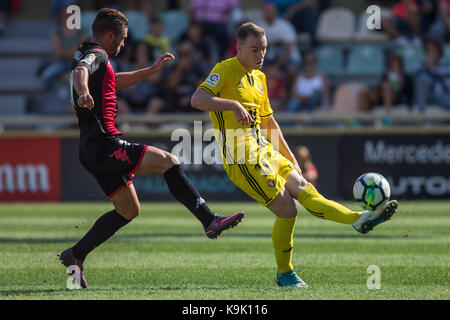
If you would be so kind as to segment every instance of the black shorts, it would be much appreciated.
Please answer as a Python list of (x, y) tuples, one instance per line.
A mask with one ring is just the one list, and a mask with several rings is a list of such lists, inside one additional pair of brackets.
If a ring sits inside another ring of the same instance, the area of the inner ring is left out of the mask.
[(148, 146), (135, 143), (130, 143), (118, 137), (114, 137), (110, 139), (104, 139), (100, 142), (96, 142), (80, 144), (79, 157), (81, 163), (96, 179), (102, 189), (109, 198), (114, 197), (119, 190), (124, 187), (128, 187), (132, 182), (134, 175), (142, 160)]

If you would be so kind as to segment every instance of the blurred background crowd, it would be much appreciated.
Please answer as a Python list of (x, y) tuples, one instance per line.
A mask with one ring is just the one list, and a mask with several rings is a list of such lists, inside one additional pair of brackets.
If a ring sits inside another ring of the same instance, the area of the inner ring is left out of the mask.
[[(112, 7), (123, 11), (129, 20), (129, 36), (123, 50), (112, 62), (116, 72), (131, 70), (148, 66), (162, 52), (171, 51), (177, 59), (138, 85), (118, 93), (119, 114), (161, 114), (199, 112), (190, 107), (190, 96), (218, 61), (236, 55), (235, 30), (242, 22), (251, 21), (263, 27), (269, 42), (263, 69), (267, 76), (269, 97), (274, 110), (291, 114), (351, 114), (357, 112), (382, 115), (381, 126), (393, 125), (392, 116), (406, 114), (445, 114), (450, 111), (450, 0), (404, 0), (400, 1), (320, 0), (191, 0), (181, 1), (134, 0), (130, 1), (108, 0), (86, 1), (64, 0), (38, 1), (48, 12), (37, 14), (36, 1), (16, 0), (0, 0), (0, 117), (25, 114), (44, 115), (66, 115), (71, 113), (67, 80), (73, 55), (79, 44), (90, 38), (90, 27), (99, 8)], [(73, 3), (81, 7), (81, 29), (69, 30), (66, 23), (69, 16), (65, 9)], [(380, 7), (380, 29), (371, 30), (366, 26), (370, 14), (366, 10), (372, 4)], [(346, 124), (361, 125), (361, 121), (349, 119)]]

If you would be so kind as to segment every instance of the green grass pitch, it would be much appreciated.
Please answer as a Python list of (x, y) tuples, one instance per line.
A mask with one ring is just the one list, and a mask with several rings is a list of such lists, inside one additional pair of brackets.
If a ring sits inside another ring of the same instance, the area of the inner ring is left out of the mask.
[[(403, 201), (392, 220), (377, 227), (367, 235), (359, 235), (352, 227), (315, 218), (300, 208), (295, 233), (293, 262), (301, 277), (310, 287), (306, 289), (279, 288), (274, 281), (276, 271), (271, 238), (273, 215), (267, 210), (255, 203), (210, 203), (211, 209), (222, 214), (230, 214), (243, 209), (247, 217), (239, 227), (226, 231), (220, 240), (211, 240), (206, 237), (201, 226), (191, 214), (177, 203), (142, 203), (140, 216), (89, 255), (85, 262), (85, 272), (89, 285), (88, 290), (68, 290), (66, 286), (67, 276), (64, 268), (58, 261), (57, 254), (80, 239), (99, 216), (112, 208), (110, 203), (0, 204), (0, 299), (242, 299), (449, 299), (450, 261), (449, 233), (450, 229), (450, 202), (411, 202)], [(371, 264), (380, 267), (380, 289), (368, 289), (367, 280), (372, 274), (366, 271)], [(346, 203), (355, 209), (357, 204)]]

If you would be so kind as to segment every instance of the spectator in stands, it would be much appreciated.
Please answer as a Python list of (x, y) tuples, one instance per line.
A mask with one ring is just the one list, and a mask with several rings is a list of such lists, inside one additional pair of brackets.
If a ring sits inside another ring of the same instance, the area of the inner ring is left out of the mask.
[(405, 74), (402, 59), (399, 55), (394, 54), (389, 57), (387, 64), (387, 71), (381, 78), (380, 82), (374, 86), (364, 88), (359, 95), (361, 100), (360, 107), (360, 111), (371, 111), (375, 106), (383, 105), (388, 114), (391, 111), (393, 106), (404, 105), (412, 105), (413, 100), (414, 88), (412, 77)]
[(211, 36), (218, 47), (219, 55), (219, 59), (223, 59), (228, 48), (230, 39), (228, 32), (228, 23), (230, 19), (232, 11), (240, 7), (239, 0), (223, 0), (219, 1), (203, 0), (191, 0), (190, 10), (193, 20), (201, 24), (206, 36)]
[(191, 42), (194, 46), (197, 55), (195, 61), (202, 63), (202, 68), (209, 70), (211, 66), (212, 62), (211, 51), (210, 47), (208, 43), (203, 35), (203, 31), (201, 25), (193, 20), (189, 25), (186, 31), (181, 35), (180, 40), (181, 42), (186, 40)]
[(403, 61), (401, 57), (397, 55), (391, 55), (388, 60), (388, 72), (382, 77), (381, 88), (381, 92), (382, 102), (388, 112), (390, 111), (393, 105), (405, 104), (410, 105), (412, 104), (413, 90), (413, 82), (411, 77), (405, 74), (403, 66)]
[(287, 20), (291, 22), (298, 34), (299, 33), (306, 32), (309, 34), (311, 47), (316, 45), (316, 35), (317, 17), (316, 0), (266, 0), (267, 2), (271, 2), (275, 4), (278, 8), (281, 16), (282, 16)]
[(303, 175), (307, 181), (316, 186), (318, 178), (318, 172), (317, 167), (313, 164), (310, 151), (306, 146), (300, 145), (294, 149), (294, 154), (301, 170)]
[(47, 88), (50, 88), (55, 80), (62, 75), (67, 74), (71, 67), (73, 56), (80, 43), (87, 39), (87, 35), (80, 29), (68, 29), (66, 22), (69, 16), (64, 7), (59, 14), (57, 24), (51, 33), (52, 49), (53, 56), (48, 66), (45, 67), (41, 74), (42, 79), (46, 82)]
[(444, 39), (449, 40), (450, 38), (450, 0), (439, 0), (438, 5), (438, 16), (436, 20), (432, 26), (431, 26), (429, 34), (431, 34), (434, 38), (438, 38), (442, 40)]
[(0, 0), (0, 37), (3, 35), (6, 23), (7, 14), (9, 10), (9, 0)]
[(168, 68), (164, 75), (162, 82), (164, 86), (166, 106), (162, 111), (169, 112), (197, 112), (198, 110), (191, 107), (190, 101), (192, 96), (199, 84), (203, 81), (207, 74), (207, 71), (201, 68), (201, 65), (195, 63), (196, 52), (193, 43), (185, 40), (178, 44), (175, 64)]
[(421, 37), (427, 33), (429, 28), (436, 18), (437, 12), (437, 5), (436, 0), (400, 0), (391, 9), (391, 15), (389, 16), (382, 17), (381, 22), (382, 28), (400, 45), (408, 45), (409, 41), (408, 38), (412, 38), (412, 41), (415, 46), (422, 46)]
[(310, 112), (321, 106), (327, 107), (329, 104), (329, 100), (330, 94), (328, 77), (325, 75), (318, 72), (316, 67), (317, 63), (316, 56), (311, 52), (306, 52), (303, 57), (304, 72), (298, 76), (292, 89), (291, 98), (287, 106), (287, 111), (290, 112), (306, 111)]
[(256, 21), (257, 24), (265, 30), (268, 46), (267, 52), (265, 57), (265, 61), (275, 63), (284, 70), (289, 65), (293, 63), (295, 64), (300, 62), (300, 59), (296, 45), (296, 34), (295, 30), (289, 22), (283, 18), (277, 16), (277, 7), (274, 3), (268, 2), (262, 6), (262, 21)]
[(280, 111), (284, 109), (285, 104), (287, 97), (287, 86), (285, 81), (282, 76), (282, 73), (279, 67), (276, 63), (270, 63), (265, 63), (264, 71), (266, 75), (268, 94), (272, 109), (275, 111)]
[(164, 30), (164, 26), (161, 20), (154, 16), (151, 20), (150, 34), (147, 35), (144, 40), (151, 48), (151, 58), (160, 56), (162, 53), (170, 51), (171, 46), (171, 42), (169, 38), (163, 35)]
[[(161, 78), (161, 73), (153, 73), (147, 80), (140, 82), (136, 85), (121, 91), (118, 102), (119, 108), (119, 112), (123, 114), (132, 113), (156, 113), (164, 106), (164, 101), (162, 97)], [(151, 49), (145, 42), (141, 42), (135, 45), (134, 52), (133, 61), (127, 68), (123, 62), (121, 65), (121, 72), (136, 70), (148, 67), (150, 61)]]
[(425, 61), (421, 69), (417, 73), (415, 77), (415, 100), (416, 108), (420, 111), (424, 111), (427, 103), (440, 105), (440, 106), (450, 110), (450, 64), (441, 59), (443, 54), (443, 50), (441, 44), (437, 41), (431, 39), (426, 41), (425, 46)]

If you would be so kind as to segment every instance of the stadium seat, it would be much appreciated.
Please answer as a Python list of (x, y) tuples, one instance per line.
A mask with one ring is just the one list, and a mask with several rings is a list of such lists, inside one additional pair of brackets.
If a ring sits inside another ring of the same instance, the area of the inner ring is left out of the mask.
[(316, 50), (317, 62), (317, 67), (319, 72), (329, 75), (339, 75), (343, 73), (344, 69), (344, 58), (342, 50), (339, 48), (331, 46), (321, 46)]
[(389, 38), (386, 33), (373, 30), (367, 28), (367, 24), (366, 24), (368, 17), (366, 10), (359, 15), (358, 19), (358, 23), (357, 30), (354, 36), (355, 40), (360, 41), (374, 41), (372, 42), (381, 41), (385, 41), (389, 40)]
[(51, 40), (49, 37), (45, 38), (31, 38), (14, 38), (7, 37), (3, 38), (0, 38), (0, 56), (50, 56), (52, 48)]
[(446, 62), (450, 64), (450, 45), (448, 44), (446, 45), (445, 45), (443, 49), (444, 53), (444, 59)]
[(124, 13), (128, 19), (129, 23), (129, 29), (130, 35), (134, 41), (139, 41), (143, 40), (145, 36), (149, 34), (150, 28), (148, 18), (145, 13), (133, 10), (129, 10)]
[(355, 47), (350, 50), (346, 72), (349, 75), (380, 75), (384, 72), (385, 68), (385, 58), (382, 49), (376, 46), (368, 45), (361, 46)]
[(93, 22), (94, 22), (97, 12), (95, 11), (82, 11), (81, 18), (81, 27), (84, 32), (90, 37), (92, 37), (92, 31), (91, 27)]
[(319, 41), (348, 41), (353, 37), (355, 29), (355, 16), (352, 11), (346, 8), (331, 8), (326, 10), (320, 15), (318, 25), (317, 33), (317, 37)]
[(403, 60), (404, 68), (406, 74), (414, 74), (420, 67), (424, 61), (425, 57), (423, 49), (421, 47), (407, 46), (395, 50), (396, 53), (401, 56)]
[(53, 24), (52, 20), (10, 20), (6, 25), (5, 32), (4, 36), (14, 38), (48, 38), (52, 28)]
[(0, 58), (0, 70), (3, 70), (0, 74), (0, 92), (8, 93), (19, 92), (23, 93), (24, 92), (38, 91), (42, 89), (42, 81), (36, 77), (37, 71), (41, 64), (41, 58)]
[(159, 14), (159, 17), (163, 23), (164, 27), (164, 34), (170, 39), (172, 43), (176, 42), (183, 33), (187, 29), (189, 22), (189, 16), (184, 12), (180, 10), (167, 10), (169, 11), (164, 11)]
[(360, 101), (359, 96), (362, 90), (368, 89), (364, 83), (356, 82), (348, 82), (342, 84), (337, 87), (334, 94), (333, 105), (331, 109), (331, 113), (353, 113), (358, 111), (360, 106), (359, 105)]
[(15, 95), (0, 95), (0, 116), (17, 116), (25, 114), (26, 110), (26, 96), (23, 94), (19, 94)]
[(262, 20), (263, 18), (261, 9), (248, 9), (250, 10), (245, 10), (243, 13), (244, 19), (255, 23)]

